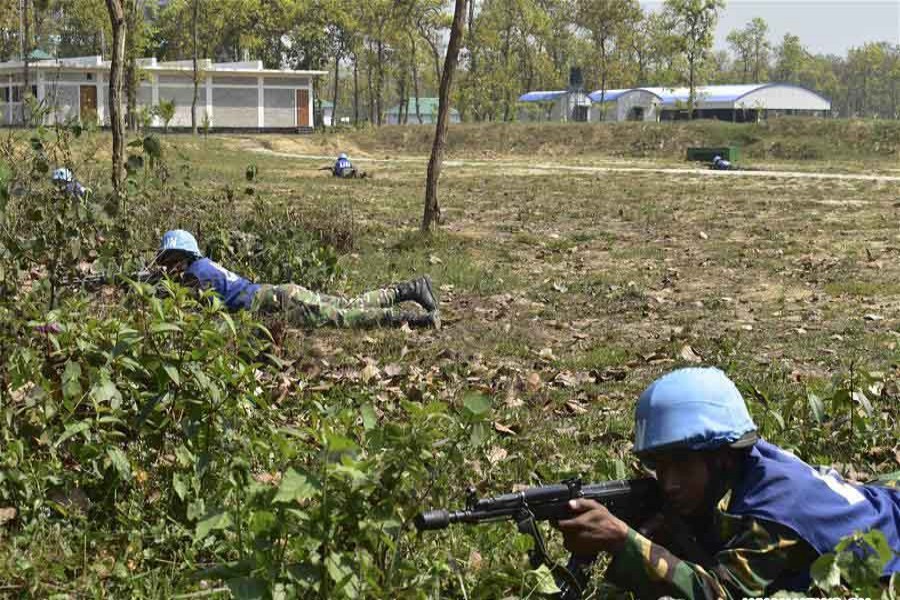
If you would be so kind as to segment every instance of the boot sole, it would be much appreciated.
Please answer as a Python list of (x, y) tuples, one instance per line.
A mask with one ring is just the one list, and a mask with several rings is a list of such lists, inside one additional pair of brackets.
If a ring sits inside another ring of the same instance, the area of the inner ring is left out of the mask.
[(423, 278), (425, 282), (427, 290), (433, 304), (433, 307), (423, 307), (430, 312), (438, 311), (438, 300), (433, 290), (432, 281), (429, 275), (424, 275)]

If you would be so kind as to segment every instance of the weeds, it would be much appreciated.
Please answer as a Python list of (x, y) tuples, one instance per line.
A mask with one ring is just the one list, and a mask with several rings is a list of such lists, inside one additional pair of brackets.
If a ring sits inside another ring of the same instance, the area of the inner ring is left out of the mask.
[[(528, 178), (528, 208), (503, 193), (510, 181), (487, 175), (451, 230), (428, 240), (392, 227), (405, 218), (416, 177), (339, 187), (282, 159), (247, 161), (217, 137), (198, 142), (140, 136), (132, 146), (126, 201), (112, 204), (99, 177), (92, 197), (74, 202), (46, 186), (47, 170), (61, 163), (89, 177), (100, 134), (62, 128), (4, 140), (0, 165), (0, 357), (0, 593), (24, 598), (83, 593), (114, 597), (170, 597), (198, 592), (238, 597), (537, 597), (547, 581), (526, 566), (527, 539), (501, 526), (456, 530), (425, 538), (413, 533), (409, 519), (424, 507), (454, 504), (469, 484), (492, 492), (581, 474), (586, 479), (621, 477), (631, 473), (631, 412), (635, 396), (655, 375), (687, 359), (721, 365), (739, 382), (764, 436), (816, 463), (839, 464), (847, 475), (866, 477), (896, 469), (894, 451), (900, 397), (891, 326), (863, 315), (889, 312), (852, 303), (889, 296), (892, 265), (880, 254), (851, 263), (829, 257), (857, 223), (817, 221), (777, 202), (758, 202), (756, 184), (712, 183), (701, 198), (685, 182), (611, 176), (605, 183), (636, 202), (628, 220), (618, 200), (583, 195), (579, 175)], [(151, 258), (162, 230), (177, 226), (195, 230), (209, 255), (242, 274), (274, 283), (291, 280), (322, 289), (369, 286), (430, 270), (452, 326), (439, 333), (300, 331), (286, 343), (245, 313), (229, 314), (211, 295), (196, 297), (171, 282), (89, 293), (60, 283), (84, 271), (127, 272)], [(854, 567), (850, 541), (816, 568), (815, 583), (830, 594), (847, 586), (869, 592), (872, 557)], [(752, 247), (790, 237), (739, 225), (759, 220), (797, 235), (797, 256), (756, 256)], [(828, 300), (827, 289), (862, 268), (874, 284), (858, 295), (848, 280), (839, 300)], [(488, 222), (485, 211), (520, 216), (527, 230)], [(822, 189), (802, 188), (795, 201), (813, 212)], [(743, 282), (769, 279), (784, 283), (768, 298)], [(742, 243), (702, 243), (701, 226), (710, 237), (745, 234)], [(881, 559), (882, 543), (870, 535), (865, 541)], [(558, 536), (552, 536), (549, 551), (563, 558)], [(879, 223), (860, 218), (860, 237)], [(884, 202), (889, 192), (873, 189), (873, 201)], [(841, 278), (822, 276), (836, 264)], [(560, 198), (583, 199), (568, 207)]]

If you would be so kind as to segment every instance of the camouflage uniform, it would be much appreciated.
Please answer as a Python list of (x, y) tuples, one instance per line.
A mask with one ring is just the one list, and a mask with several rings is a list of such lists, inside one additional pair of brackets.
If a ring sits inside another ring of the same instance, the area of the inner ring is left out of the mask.
[(295, 284), (270, 285), (264, 284), (257, 291), (254, 297), (252, 309), (261, 313), (276, 316), (295, 326), (304, 327), (319, 327), (325, 325), (340, 327), (370, 327), (387, 324), (393, 319), (398, 318), (400, 313), (392, 307), (397, 303), (397, 289), (383, 289), (367, 292), (360, 296), (351, 299), (319, 293)]
[[(766, 520), (731, 515), (726, 512), (731, 495), (729, 491), (722, 499), (714, 512), (712, 526), (707, 529), (717, 537), (718, 542), (710, 564), (704, 566), (681, 559), (661, 545), (634, 530), (630, 530), (623, 549), (617, 553), (606, 573), (607, 581), (634, 592), (640, 598), (656, 598), (667, 596), (689, 600), (704, 599), (763, 597), (780, 590), (786, 577), (807, 571), (818, 554), (812, 547), (789, 528)], [(877, 485), (900, 488), (900, 471), (876, 480)]]

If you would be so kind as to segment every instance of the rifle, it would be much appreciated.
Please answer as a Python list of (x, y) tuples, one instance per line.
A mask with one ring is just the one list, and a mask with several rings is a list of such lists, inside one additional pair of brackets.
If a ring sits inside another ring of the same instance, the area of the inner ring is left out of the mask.
[(60, 285), (81, 287), (90, 290), (95, 290), (104, 286), (122, 282), (126, 279), (142, 283), (154, 284), (161, 280), (163, 276), (162, 270), (153, 270), (143, 269), (136, 273), (107, 275), (100, 274), (71, 279), (63, 280)]
[(449, 511), (445, 509), (430, 510), (416, 515), (414, 523), (418, 531), (441, 530), (454, 523), (477, 524), (506, 520), (516, 521), (519, 532), (531, 536), (535, 542), (528, 556), (533, 569), (545, 564), (554, 575), (562, 592), (561, 599), (580, 599), (587, 576), (580, 570), (591, 563), (574, 558), (570, 564), (576, 572), (551, 561), (547, 553), (542, 535), (537, 526), (537, 522), (565, 520), (574, 516), (569, 507), (569, 500), (582, 498), (591, 499), (603, 505), (618, 518), (635, 527), (662, 509), (662, 494), (657, 480), (650, 478), (619, 480), (583, 485), (580, 479), (570, 479), (558, 484), (536, 487), (498, 496), (479, 499), (472, 487), (467, 490), (466, 506), (463, 510)]

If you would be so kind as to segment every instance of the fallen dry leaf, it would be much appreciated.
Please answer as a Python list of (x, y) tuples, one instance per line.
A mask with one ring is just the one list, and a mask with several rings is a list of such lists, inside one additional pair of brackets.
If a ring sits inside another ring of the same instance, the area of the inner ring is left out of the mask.
[(567, 400), (566, 405), (572, 413), (579, 414), (587, 413), (587, 409), (580, 403), (574, 400)]
[(10, 507), (5, 508), (0, 508), (0, 527), (16, 518), (17, 513), (17, 509)]
[(483, 565), (483, 559), (481, 554), (475, 550), (471, 550), (468, 561), (468, 569), (475, 572), (479, 571)]
[(517, 397), (513, 397), (506, 400), (505, 405), (509, 408), (516, 408), (520, 407), (524, 405), (524, 401)]
[(561, 371), (556, 376), (553, 381), (564, 387), (570, 388), (575, 386), (577, 382), (575, 376), (571, 372), (567, 371)]
[(699, 237), (703, 240), (707, 240), (709, 236), (705, 232), (701, 231), (699, 233)]
[(498, 422), (493, 422), (493, 426), (496, 431), (503, 434), (514, 436), (516, 435), (516, 432), (512, 429)]
[(550, 360), (554, 360), (556, 359), (553, 352), (552, 348), (547, 347), (540, 350), (539, 355), (540, 359)]
[(405, 371), (401, 365), (393, 364), (386, 365), (384, 369), (384, 374), (388, 377), (392, 378), (401, 375)]
[(703, 362), (701, 356), (697, 354), (693, 348), (689, 345), (685, 344), (681, 349), (679, 355), (682, 359), (688, 362), (697, 363)]
[(490, 465), (495, 465), (504, 460), (508, 456), (508, 452), (504, 448), (495, 446), (490, 449), (487, 455), (488, 461), (492, 464)]
[(257, 473), (253, 474), (253, 479), (257, 482), (261, 484), (268, 485), (278, 485), (282, 478), (282, 474), (279, 472), (273, 473), (275, 474), (265, 472), (261, 473)]
[(542, 387), (542, 383), (540, 375), (536, 372), (532, 372), (528, 377), (526, 383), (527, 391), (536, 392)]

